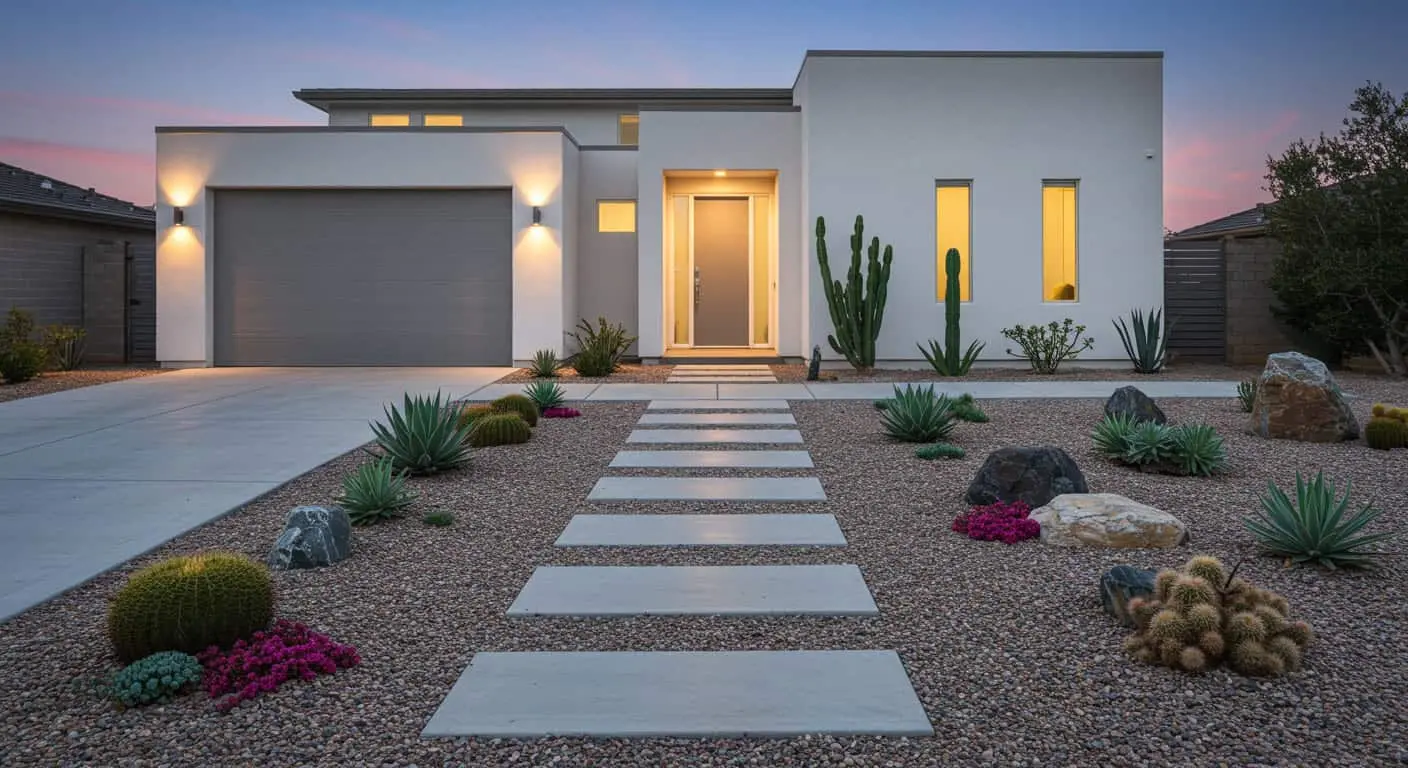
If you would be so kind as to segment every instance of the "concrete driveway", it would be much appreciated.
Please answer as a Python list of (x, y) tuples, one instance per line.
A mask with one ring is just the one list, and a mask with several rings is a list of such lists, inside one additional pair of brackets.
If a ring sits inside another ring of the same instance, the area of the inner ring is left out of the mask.
[[(504, 368), (258, 369), (228, 368), (179, 371), (8, 402), (0, 405), (0, 622), (227, 512), (372, 438), (367, 421), (382, 417), (383, 404), (409, 392), (465, 397), (512, 370)], [(269, 530), (271, 544), (279, 531)]]

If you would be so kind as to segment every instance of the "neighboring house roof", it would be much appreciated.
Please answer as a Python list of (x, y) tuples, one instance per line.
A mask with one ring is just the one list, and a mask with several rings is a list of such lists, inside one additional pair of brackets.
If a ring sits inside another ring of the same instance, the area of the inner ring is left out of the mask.
[(88, 220), (155, 227), (155, 213), (153, 209), (139, 206), (127, 201), (98, 193), (94, 189), (80, 187), (12, 165), (0, 162), (0, 208), (25, 212)]
[(1244, 236), (1265, 234), (1267, 219), (1265, 209), (1269, 204), (1259, 204), (1252, 208), (1238, 212), (1176, 232), (1168, 236), (1167, 240), (1188, 240), (1232, 236)]
[(507, 89), (303, 89), (293, 92), (294, 97), (325, 112), (333, 103), (382, 102), (392, 101), (414, 103), (473, 102), (488, 105), (510, 105), (555, 106), (572, 105), (591, 106), (640, 105), (644, 106), (683, 105), (791, 106), (793, 95), (789, 88), (557, 88), (511, 88)]

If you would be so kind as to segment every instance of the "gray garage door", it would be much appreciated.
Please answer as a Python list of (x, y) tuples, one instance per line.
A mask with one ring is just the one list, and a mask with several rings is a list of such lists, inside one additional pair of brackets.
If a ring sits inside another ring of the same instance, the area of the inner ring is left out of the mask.
[(512, 231), (509, 190), (224, 190), (214, 193), (214, 340), (216, 365), (506, 365), (511, 361)]

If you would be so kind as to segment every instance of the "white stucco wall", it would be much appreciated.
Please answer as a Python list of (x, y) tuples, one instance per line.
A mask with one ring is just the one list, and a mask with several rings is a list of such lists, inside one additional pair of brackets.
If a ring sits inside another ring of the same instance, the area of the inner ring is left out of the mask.
[(416, 105), (394, 104), (384, 107), (334, 107), (328, 114), (328, 124), (336, 126), (368, 126), (371, 113), (410, 114), (412, 125), (421, 125), (425, 114), (448, 115), (463, 115), (464, 127), (523, 127), (527, 126), (564, 127), (582, 145), (618, 145), (618, 119), (620, 114), (636, 112), (634, 108), (601, 108), (558, 106), (541, 108), (473, 105)]
[[(513, 359), (526, 360), (539, 348), (563, 349), (563, 329), (571, 325), (564, 315), (573, 306), (572, 283), (565, 282), (564, 243), (570, 242), (569, 207), (576, 204), (564, 182), (565, 146), (570, 146), (559, 131), (504, 133), (376, 129), (342, 131), (323, 129), (249, 131), (213, 129), (157, 133), (157, 358), (165, 364), (210, 365), (213, 353), (210, 266), (215, 255), (208, 246), (216, 216), (205, 191), (210, 188), (232, 187), (407, 188), (448, 187), (510, 188), (514, 191), (513, 314)], [(172, 205), (184, 207), (187, 227), (171, 228)], [(542, 206), (544, 228), (530, 228), (533, 205)]]
[(641, 112), (641, 139), (638, 153), (638, 290), (640, 353), (643, 357), (658, 357), (664, 353), (664, 172), (674, 170), (771, 170), (777, 172), (778, 244), (778, 354), (789, 356), (802, 355), (803, 281), (806, 251), (800, 238), (801, 184), (800, 117), (796, 111), (645, 111)]
[(561, 315), (562, 333), (560, 343), (554, 349), (562, 354), (570, 347), (568, 334), (572, 332), (577, 321), (579, 302), (578, 282), (580, 273), (580, 255), (579, 246), (581, 235), (578, 196), (581, 176), (580, 151), (566, 136), (562, 136), (563, 168), (562, 188), (566, 202), (562, 207), (560, 228), (562, 263)]
[[(1119, 359), (1124, 353), (1110, 321), (1134, 307), (1153, 308), (1162, 305), (1162, 62), (1161, 58), (907, 57), (816, 57), (806, 60), (796, 96), (805, 111), (801, 142), (805, 165), (806, 232), (810, 233), (817, 215), (826, 216), (830, 252), (848, 260), (848, 236), (856, 213), (865, 216), (866, 236), (877, 235), (896, 252), (877, 357), (886, 360), (919, 360), (915, 343), (944, 335), (944, 306), (936, 300), (935, 183), (937, 179), (972, 179), (972, 301), (962, 306), (962, 339), (986, 341), (985, 360), (1009, 360), (1001, 328), (1071, 318), (1087, 326), (1097, 345), (1081, 359)], [(1042, 180), (1078, 179), (1078, 303), (1046, 303), (1042, 295)], [(824, 340), (831, 329), (812, 244), (807, 242), (809, 335), (830, 359), (836, 357)]]
[(595, 324), (598, 317), (606, 317), (610, 322), (623, 324), (634, 334), (638, 334), (637, 299), (637, 233), (598, 232), (597, 203), (604, 200), (637, 200), (637, 154), (635, 150), (617, 149), (589, 150), (581, 151), (578, 193), (578, 258), (579, 264), (577, 284), (580, 316)]

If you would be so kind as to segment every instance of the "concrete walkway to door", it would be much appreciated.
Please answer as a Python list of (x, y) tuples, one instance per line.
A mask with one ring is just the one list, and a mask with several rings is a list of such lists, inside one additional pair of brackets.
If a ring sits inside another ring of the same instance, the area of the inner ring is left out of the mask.
[[(408, 392), (464, 397), (511, 371), (505, 368), (220, 369), (178, 371), (0, 404), (0, 622), (213, 519), (371, 439), (368, 421), (382, 417), (382, 406)], [(271, 545), (279, 531), (268, 532)]]

